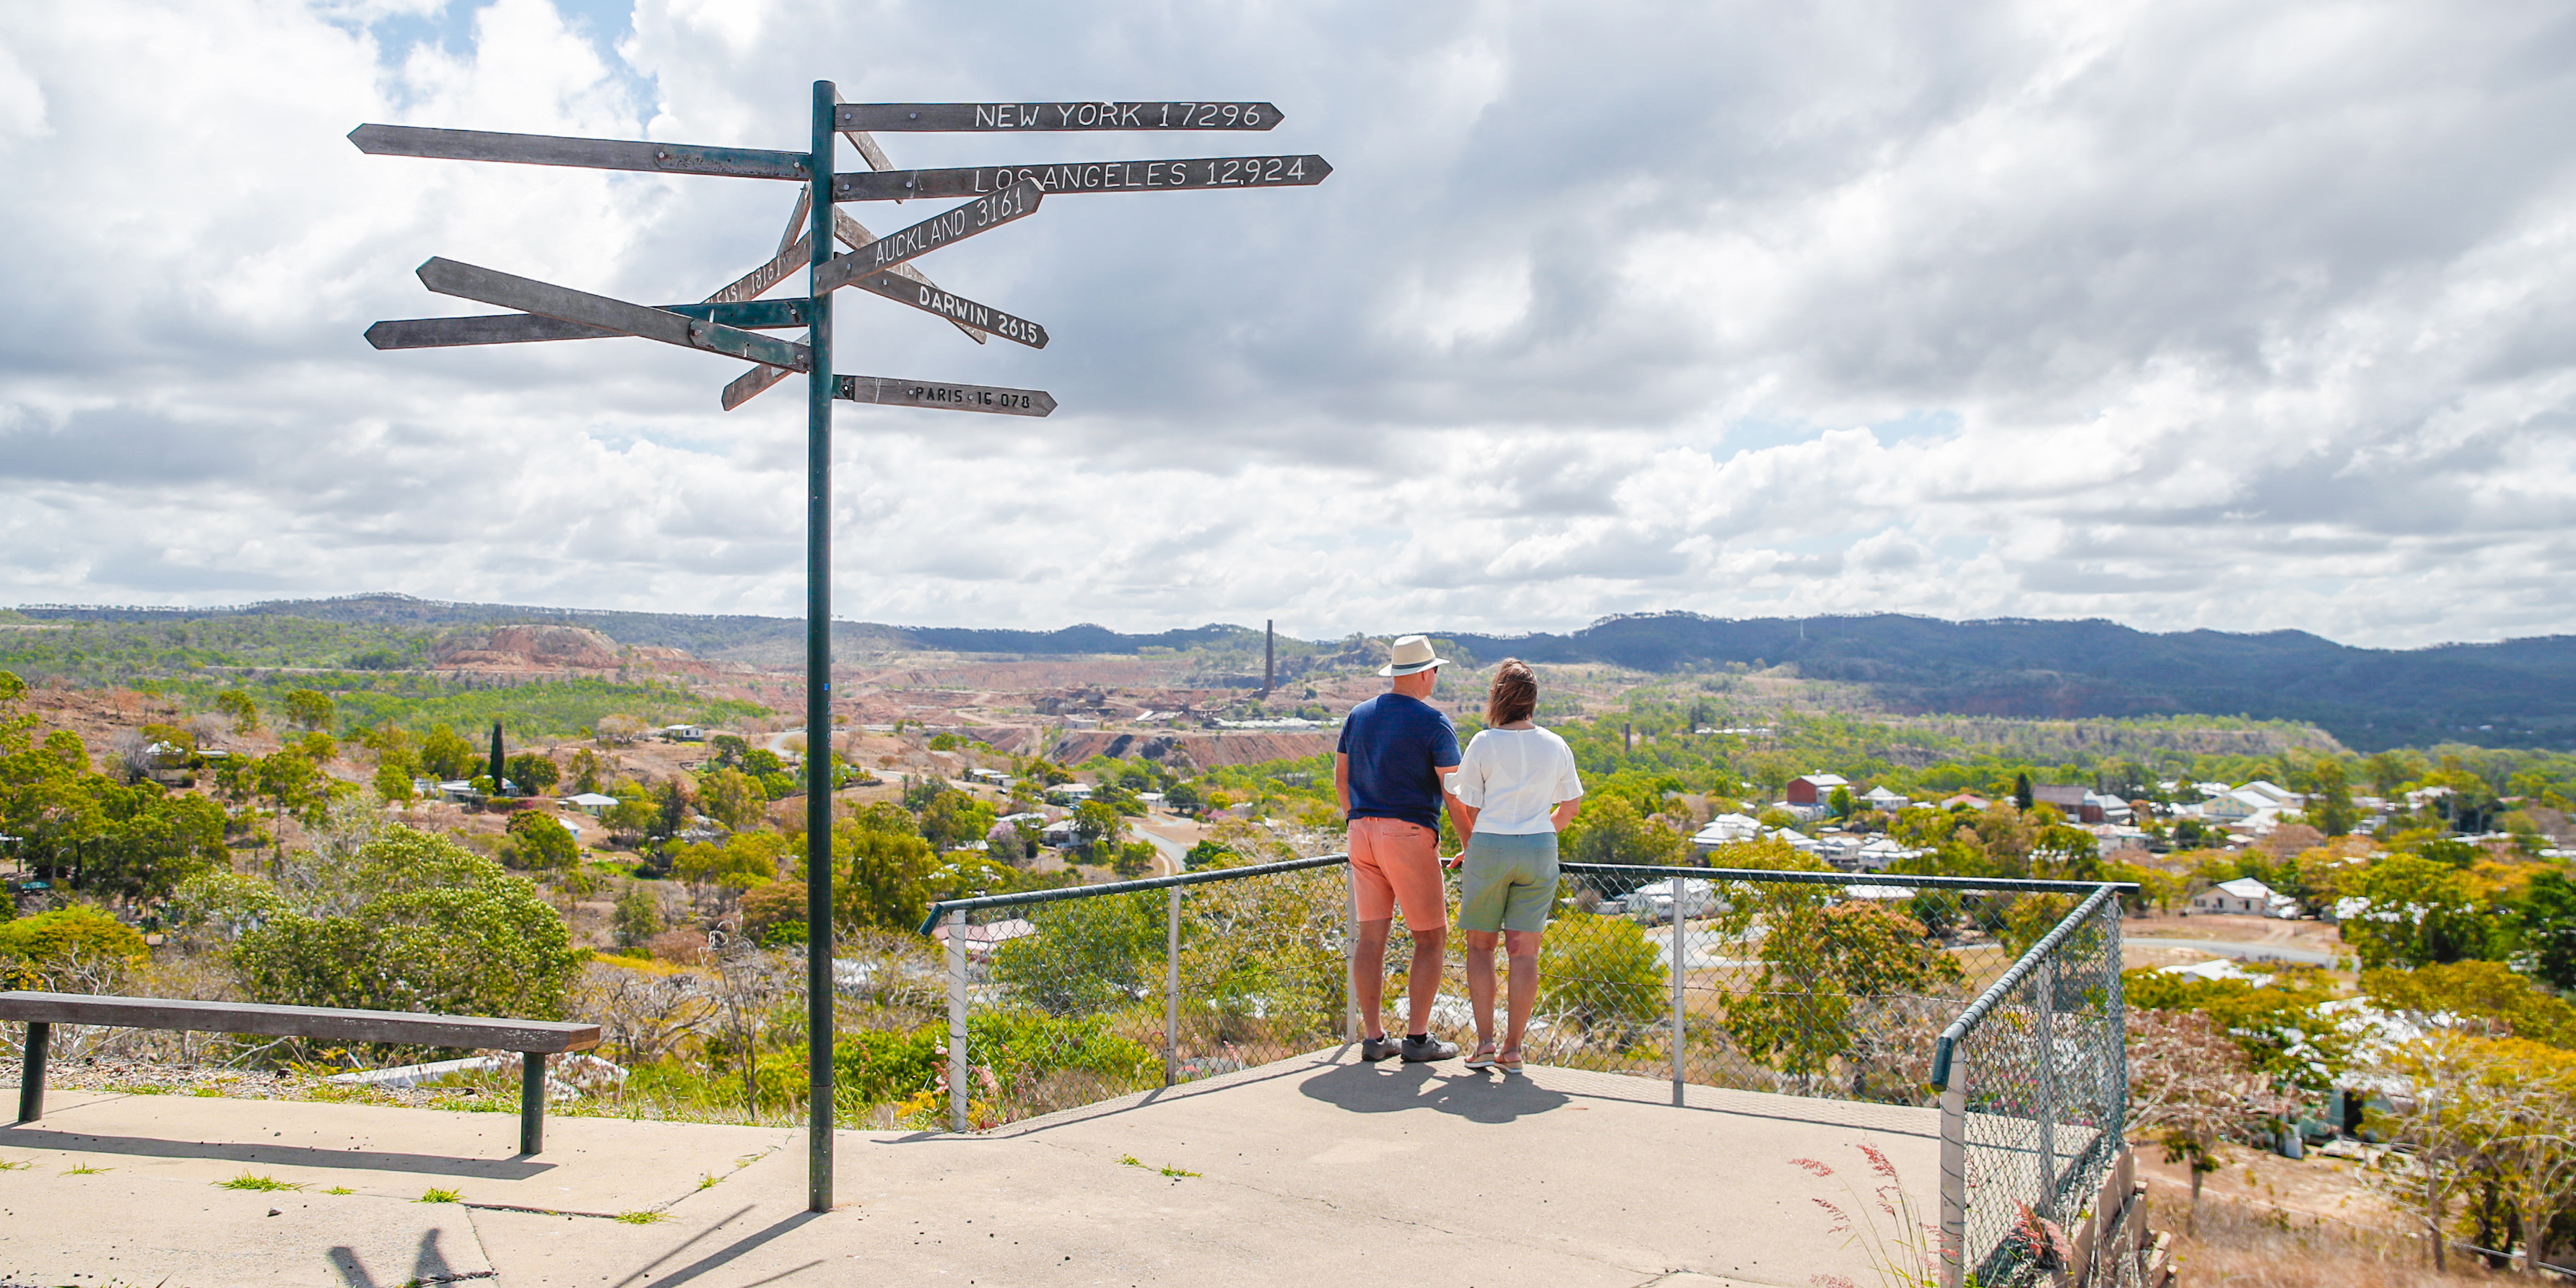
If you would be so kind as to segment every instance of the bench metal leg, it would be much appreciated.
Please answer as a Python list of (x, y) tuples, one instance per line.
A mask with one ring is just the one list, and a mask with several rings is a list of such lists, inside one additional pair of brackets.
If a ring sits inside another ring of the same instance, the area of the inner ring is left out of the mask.
[(521, 1125), (521, 1154), (534, 1155), (542, 1151), (543, 1117), (545, 1102), (545, 1057), (543, 1053), (523, 1053)]
[(50, 1024), (45, 1022), (29, 1022), (26, 1028), (23, 1069), (18, 1122), (36, 1122), (42, 1118), (46, 1067), (50, 1036)]

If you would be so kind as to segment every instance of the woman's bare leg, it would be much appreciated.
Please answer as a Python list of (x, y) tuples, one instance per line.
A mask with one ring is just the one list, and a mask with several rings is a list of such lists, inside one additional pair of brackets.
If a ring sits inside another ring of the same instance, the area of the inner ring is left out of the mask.
[[(1533, 1009), (1538, 981), (1538, 960), (1543, 932), (1508, 930), (1503, 933), (1509, 964), (1508, 1000), (1508, 1023), (1503, 1050), (1509, 1054), (1521, 1051), (1527, 1022)], [(1489, 973), (1486, 995), (1489, 1008), (1492, 991), (1490, 957), (1487, 968)]]
[(1491, 1049), (1494, 1044), (1493, 1016), (1496, 988), (1494, 955), (1498, 933), (1467, 930), (1465, 934), (1464, 964), (1473, 1015), (1479, 1042), (1479, 1050)]

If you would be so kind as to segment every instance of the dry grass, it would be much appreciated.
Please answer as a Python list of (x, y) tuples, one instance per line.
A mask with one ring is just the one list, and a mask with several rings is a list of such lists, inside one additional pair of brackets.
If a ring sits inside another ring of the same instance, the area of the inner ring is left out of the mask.
[(2454, 1285), (2520, 1277), (2488, 1273), (2471, 1254), (2454, 1253), (2449, 1274), (2437, 1274), (2430, 1268), (2422, 1240), (2378, 1229), (2296, 1215), (2219, 1199), (2203, 1199), (2195, 1237), (2182, 1234), (2182, 1211), (2160, 1199), (2153, 1217), (2159, 1228), (2173, 1230), (2179, 1259), (2176, 1283), (2191, 1288), (2449, 1288)]

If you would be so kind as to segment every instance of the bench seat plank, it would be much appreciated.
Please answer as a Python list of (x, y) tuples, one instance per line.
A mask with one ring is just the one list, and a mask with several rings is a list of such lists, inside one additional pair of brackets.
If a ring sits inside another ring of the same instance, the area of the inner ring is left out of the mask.
[(540, 1053), (582, 1051), (599, 1045), (602, 1034), (596, 1024), (316, 1007), (9, 991), (0, 993), (0, 1021), (198, 1031)]

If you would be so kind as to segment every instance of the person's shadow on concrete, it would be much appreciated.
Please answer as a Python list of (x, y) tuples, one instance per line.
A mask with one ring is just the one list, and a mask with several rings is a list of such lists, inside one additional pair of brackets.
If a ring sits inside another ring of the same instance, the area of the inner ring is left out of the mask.
[(1571, 1096), (1541, 1087), (1523, 1076), (1467, 1072), (1452, 1062), (1442, 1067), (1426, 1064), (1406, 1064), (1390, 1072), (1368, 1064), (1340, 1064), (1306, 1079), (1298, 1086), (1302, 1095), (1357, 1113), (1388, 1113), (1422, 1109), (1455, 1115), (1476, 1123), (1501, 1124), (1568, 1105)]

